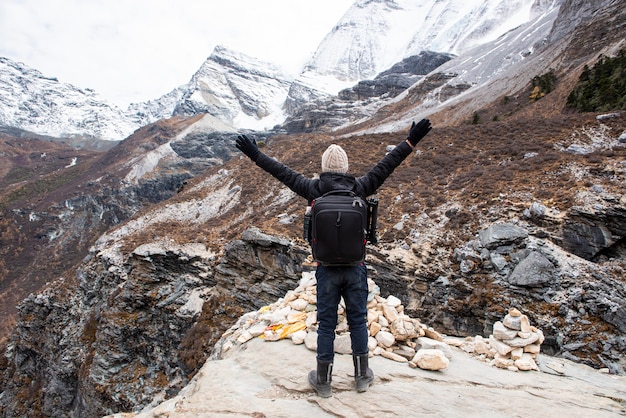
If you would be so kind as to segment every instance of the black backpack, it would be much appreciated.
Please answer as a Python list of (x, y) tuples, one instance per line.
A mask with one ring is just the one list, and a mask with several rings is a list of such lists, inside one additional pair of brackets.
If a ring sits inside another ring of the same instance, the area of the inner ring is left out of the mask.
[(368, 207), (366, 202), (351, 191), (341, 190), (336, 190), (327, 193), (313, 201), (311, 206), (310, 231), (310, 241), (314, 260), (322, 264), (330, 266), (355, 265), (365, 260), (365, 248), (368, 236)]

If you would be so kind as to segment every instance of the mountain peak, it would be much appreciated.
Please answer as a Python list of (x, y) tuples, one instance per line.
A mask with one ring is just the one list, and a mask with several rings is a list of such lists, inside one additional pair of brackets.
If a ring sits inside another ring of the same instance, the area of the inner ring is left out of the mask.
[(48, 77), (22, 63), (17, 63), (7, 58), (0, 58), (0, 125), (10, 126), (46, 135), (60, 137), (89, 137), (110, 140), (121, 140), (137, 129), (139, 125), (130, 119), (123, 111), (107, 102), (91, 89), (82, 89), (59, 81), (53, 77)]
[(191, 115), (199, 113), (208, 113), (235, 127), (267, 129), (281, 122), (284, 118), (281, 108), (292, 80), (273, 65), (219, 45), (197, 71), (187, 85), (185, 94), (175, 108), (173, 114)]

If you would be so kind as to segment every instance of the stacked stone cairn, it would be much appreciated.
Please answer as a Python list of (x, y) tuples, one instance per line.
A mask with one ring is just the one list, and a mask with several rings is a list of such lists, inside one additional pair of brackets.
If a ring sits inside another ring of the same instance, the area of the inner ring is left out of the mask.
[[(433, 329), (406, 315), (400, 300), (392, 295), (386, 298), (380, 297), (380, 289), (372, 280), (368, 278), (368, 311), (367, 320), (370, 337), (368, 343), (371, 356), (378, 355), (410, 366), (430, 370), (441, 370), (447, 368), (452, 354), (451, 346), (443, 342), (443, 337)], [(271, 341), (290, 339), (295, 344), (303, 344), (312, 351), (317, 351), (316, 279), (314, 272), (304, 272), (297, 288), (286, 293), (285, 297), (268, 306), (242, 316), (236, 324), (223, 334), (221, 349), (223, 353), (256, 337)], [(343, 298), (338, 309), (339, 318), (336, 330), (335, 352), (339, 354), (351, 354), (350, 338)]]
[(540, 346), (544, 340), (543, 332), (530, 324), (528, 317), (515, 308), (510, 308), (507, 315), (500, 321), (495, 322), (493, 326), (493, 332), (486, 341), (481, 335), (458, 342), (446, 340), (447, 342), (459, 347), (469, 353), (476, 354), (482, 359), (497, 367), (514, 371), (539, 370), (536, 361), (540, 352)]
[[(487, 340), (479, 336), (463, 340), (444, 338), (440, 333), (404, 313), (404, 308), (399, 299), (391, 295), (386, 298), (380, 297), (380, 288), (368, 278), (368, 309), (367, 320), (370, 337), (368, 341), (370, 356), (381, 356), (400, 363), (407, 363), (410, 367), (428, 370), (441, 370), (447, 368), (453, 352), (451, 346), (456, 346), (483, 359), (490, 359), (493, 365), (514, 370), (537, 370), (534, 360), (539, 352), (539, 346), (543, 340), (543, 334), (528, 323), (528, 318), (515, 310), (511, 310), (504, 320), (494, 325), (494, 334)], [(305, 272), (296, 289), (288, 291), (286, 295), (274, 303), (244, 315), (221, 337), (221, 353), (225, 352), (254, 338), (262, 338), (266, 341), (289, 339), (296, 345), (303, 344), (312, 351), (317, 351), (316, 279), (314, 272)], [(342, 299), (338, 310), (339, 318), (336, 330), (335, 352), (339, 354), (351, 354), (349, 330)]]

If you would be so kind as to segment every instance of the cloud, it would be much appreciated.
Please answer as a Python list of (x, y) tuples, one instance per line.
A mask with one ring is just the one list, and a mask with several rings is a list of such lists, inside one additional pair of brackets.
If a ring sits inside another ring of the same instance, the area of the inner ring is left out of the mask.
[(294, 75), (314, 52), (320, 42), (352, 4), (354, 0), (318, 0), (311, 2), (288, 0), (238, 0), (218, 1), (196, 0), (1, 0), (0, 5), (0, 55), (25, 64), (61, 81), (96, 90), (101, 96), (122, 107), (133, 101), (153, 99), (188, 81), (218, 44), (278, 65)]

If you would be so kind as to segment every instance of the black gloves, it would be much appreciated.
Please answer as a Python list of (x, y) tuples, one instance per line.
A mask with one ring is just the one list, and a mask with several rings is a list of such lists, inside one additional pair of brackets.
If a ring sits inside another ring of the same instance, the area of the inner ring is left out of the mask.
[(236, 147), (253, 161), (256, 161), (260, 153), (260, 151), (255, 140), (256, 139), (250, 139), (244, 135), (238, 135), (236, 142)]
[(425, 137), (428, 132), (432, 129), (429, 119), (422, 119), (418, 124), (412, 123), (409, 134), (407, 139), (413, 147), (423, 138)]

